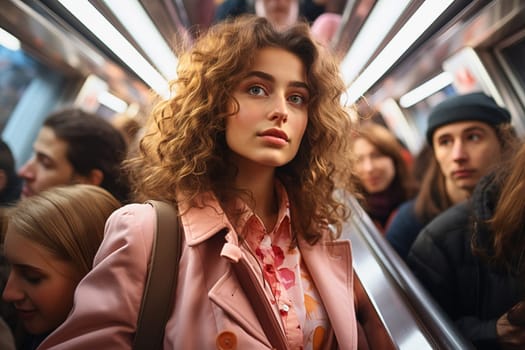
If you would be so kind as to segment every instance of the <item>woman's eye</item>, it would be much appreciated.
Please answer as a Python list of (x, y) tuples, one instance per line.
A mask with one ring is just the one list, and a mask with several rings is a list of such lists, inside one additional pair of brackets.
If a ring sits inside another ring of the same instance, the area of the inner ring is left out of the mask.
[(26, 280), (29, 283), (33, 285), (37, 285), (43, 281), (45, 277), (46, 276), (38, 272), (32, 271), (22, 271), (21, 274), (22, 278)]
[(42, 277), (38, 276), (25, 276), (26, 281), (33, 285), (37, 285), (42, 281)]
[(294, 104), (302, 104), (306, 101), (305, 100), (302, 96), (298, 95), (293, 95), (289, 97), (290, 102)]
[(265, 94), (264, 89), (262, 87), (258, 86), (251, 86), (248, 90), (249, 93), (253, 95), (260, 96)]

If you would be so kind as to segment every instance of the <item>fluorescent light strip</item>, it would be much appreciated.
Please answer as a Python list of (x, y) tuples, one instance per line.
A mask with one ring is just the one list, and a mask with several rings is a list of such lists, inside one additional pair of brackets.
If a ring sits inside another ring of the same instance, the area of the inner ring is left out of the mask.
[(128, 104), (126, 102), (112, 94), (107, 91), (102, 91), (98, 94), (97, 98), (100, 103), (113, 110), (114, 111), (121, 113), (125, 112), (128, 108)]
[[(135, 0), (126, 0), (125, 2), (112, 0), (104, 0), (105, 4), (113, 13), (137, 42), (149, 56), (165, 77), (170, 80), (176, 78), (176, 69), (178, 60), (164, 39), (160, 34), (140, 3)], [(125, 5), (125, 11), (122, 9)]]
[(443, 72), (419, 86), (402, 96), (399, 101), (401, 107), (407, 108), (417, 103), (449, 85), (453, 83), (453, 75), (448, 72)]
[(96, 10), (88, 1), (82, 0), (58, 0), (66, 9), (82, 23), (125, 63), (154, 90), (160, 95), (164, 97), (169, 97), (169, 86), (167, 81), (112, 25), (106, 19), (103, 15)]
[(16, 51), (20, 49), (21, 47), (20, 41), (14, 36), (8, 32), (1, 28), (0, 29), (0, 45), (12, 51)]
[(410, 2), (409, 0), (400, 0), (396, 1), (386, 0), (379, 0), (374, 6), (372, 11), (363, 26), (342, 62), (341, 67), (346, 83), (350, 84), (355, 78), (389, 31)]
[(449, 7), (453, 0), (426, 0), (379, 54), (354, 82), (347, 91), (347, 102), (352, 103), (358, 100), (400, 57), (439, 16)]

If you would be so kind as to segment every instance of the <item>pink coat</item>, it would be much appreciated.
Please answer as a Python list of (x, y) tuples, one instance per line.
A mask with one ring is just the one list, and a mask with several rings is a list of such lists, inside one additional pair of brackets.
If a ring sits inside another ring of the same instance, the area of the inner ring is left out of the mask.
[[(190, 208), (182, 217), (186, 240), (181, 259), (174, 308), (165, 328), (164, 349), (221, 349), (219, 342), (229, 337), (235, 341), (225, 343), (237, 345), (231, 349), (271, 349), (270, 344), (246, 296), (232, 272), (230, 260), (225, 255), (234, 260), (238, 254), (246, 254), (245, 248), (239, 247), (235, 234), (224, 235), (225, 229), (234, 233), (233, 228), (219, 207)], [(94, 268), (80, 283), (76, 291), (74, 307), (68, 319), (40, 345), (39, 349), (110, 350), (131, 349), (151, 250), (156, 219), (154, 210), (149, 204), (130, 204), (116, 211), (107, 222), (105, 238), (94, 260)], [(333, 331), (330, 338), (332, 342), (325, 349), (357, 349), (357, 329), (355, 317), (353, 290), (353, 272), (351, 262), (351, 249), (348, 240), (311, 246), (300, 241), (300, 251), (326, 309)], [(262, 283), (260, 270), (252, 266), (254, 275)], [(274, 310), (274, 317), (280, 321), (278, 310)]]

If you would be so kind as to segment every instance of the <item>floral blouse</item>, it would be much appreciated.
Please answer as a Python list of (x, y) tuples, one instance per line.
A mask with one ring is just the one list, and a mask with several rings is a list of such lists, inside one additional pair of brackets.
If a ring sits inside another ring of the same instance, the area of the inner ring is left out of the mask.
[(328, 334), (329, 321), (314, 284), (307, 269), (302, 262), (300, 251), (297, 247), (291, 248), (292, 238), (288, 197), (284, 188), (281, 184), (277, 182), (276, 189), (280, 201), (278, 219), (273, 231), (267, 232), (264, 225), (259, 217), (246, 207), (245, 215), (240, 222), (244, 222), (240, 231), (251, 249), (255, 254), (263, 269), (263, 274), (272, 291), (279, 308), (288, 342), (292, 349), (321, 349), (325, 341), (325, 335)]

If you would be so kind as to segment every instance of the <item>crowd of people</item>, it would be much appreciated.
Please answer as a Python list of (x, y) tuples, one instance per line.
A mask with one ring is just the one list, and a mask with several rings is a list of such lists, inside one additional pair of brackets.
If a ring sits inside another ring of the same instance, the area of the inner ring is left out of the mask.
[[(431, 109), (428, 119), (423, 166), (388, 128), (370, 120), (355, 123), (339, 100), (345, 91), (335, 55), (325, 48), (309, 21), (297, 21), (305, 3), (288, 1), (294, 10), (277, 21), (265, 1), (246, 2), (225, 1), (217, 16), (217, 22), (179, 57), (179, 78), (171, 83), (178, 94), (157, 103), (144, 126), (121, 118), (113, 126), (108, 120), (75, 107), (52, 113), (44, 122), (33, 145), (34, 155), (17, 170), (8, 145), (0, 142), (0, 193), (2, 240), (0, 279), (3, 303), (0, 308), (0, 344), (7, 349), (132, 349), (155, 240), (157, 217), (154, 207), (144, 201), (151, 199), (165, 201), (178, 209), (183, 241), (176, 288), (161, 342), (164, 348), (209, 349), (224, 341), (241, 349), (278, 348), (303, 349), (393, 349), (379, 334), (380, 324), (363, 325), (363, 288), (353, 274), (350, 242), (338, 239), (351, 210), (335, 193), (340, 188), (354, 195), (382, 234), (465, 337), (478, 349), (519, 349), (525, 347), (524, 223), (525, 147), (513, 129), (511, 114), (485, 93), (473, 92), (448, 98)], [(253, 6), (254, 16), (233, 16), (240, 6)]]

